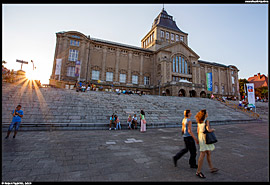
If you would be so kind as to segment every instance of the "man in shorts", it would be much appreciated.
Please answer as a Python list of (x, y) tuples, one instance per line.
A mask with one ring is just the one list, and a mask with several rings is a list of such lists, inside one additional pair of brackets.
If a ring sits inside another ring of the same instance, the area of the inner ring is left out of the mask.
[(15, 128), (14, 134), (13, 138), (15, 138), (19, 128), (21, 121), (22, 116), (23, 118), (23, 111), (21, 109), (21, 105), (18, 105), (15, 110), (14, 109), (12, 113), (13, 117), (13, 118), (8, 130), (7, 135), (5, 138), (5, 139), (9, 139), (8, 138), (14, 126)]

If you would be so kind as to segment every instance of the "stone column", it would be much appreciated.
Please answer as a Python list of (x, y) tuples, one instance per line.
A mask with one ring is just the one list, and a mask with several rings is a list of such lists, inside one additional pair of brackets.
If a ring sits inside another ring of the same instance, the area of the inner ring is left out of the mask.
[(201, 66), (199, 64), (198, 69), (198, 76), (199, 74), (198, 79), (198, 84), (201, 84), (201, 74), (200, 69), (201, 71)]
[(198, 83), (196, 81), (197, 77), (196, 79), (197, 73), (196, 74), (197, 70), (196, 68), (198, 67), (192, 65), (191, 63), (192, 71), (192, 83), (194, 84)]
[(91, 53), (90, 55), (92, 48), (93, 50), (92, 45), (91, 47), (89, 40), (87, 45), (86, 52), (86, 81), (90, 81), (91, 77), (91, 61), (90, 63), (91, 59)]
[(143, 55), (144, 54), (140, 53), (140, 60), (141, 58), (140, 63), (140, 78), (139, 83), (140, 85), (144, 85), (144, 81), (142, 80), (144, 80), (143, 71)]
[(68, 60), (69, 55), (68, 42), (68, 38), (64, 37), (63, 38), (63, 46), (61, 50), (61, 56), (62, 60), (61, 69), (60, 75), (61, 74), (60, 80), (65, 79), (66, 73), (66, 64)]
[(85, 60), (86, 56), (85, 58), (86, 48), (85, 50), (86, 46), (86, 42), (85, 41), (81, 41), (80, 43), (81, 45), (79, 50), (80, 54), (80, 71), (79, 78), (83, 80), (86, 80), (86, 58)]
[(103, 50), (102, 63), (101, 78), (102, 81), (106, 81), (105, 75), (106, 71), (106, 61), (107, 51), (107, 47), (105, 46), (103, 46)]
[(240, 101), (240, 96), (239, 87), (238, 74), (238, 70), (237, 72), (236, 77), (235, 81), (236, 79), (236, 90), (235, 88), (237, 96)]
[(231, 77), (230, 73), (230, 69), (228, 67), (227, 70), (227, 95), (231, 95), (231, 81), (230, 77)]
[(119, 67), (120, 57), (119, 59), (120, 55), (120, 50), (118, 47), (116, 50), (116, 54), (115, 69), (115, 83), (119, 83)]
[(161, 85), (162, 85), (167, 82), (166, 75), (166, 65), (167, 61), (163, 59), (161, 62), (161, 74), (162, 76), (161, 81)]
[(132, 61), (132, 52), (129, 51), (128, 54), (128, 78), (127, 82), (128, 84), (132, 84), (131, 71), (132, 63), (131, 65)]
[(220, 68), (218, 68), (218, 92), (219, 90), (218, 94), (222, 95), (222, 90), (221, 83), (221, 79)]

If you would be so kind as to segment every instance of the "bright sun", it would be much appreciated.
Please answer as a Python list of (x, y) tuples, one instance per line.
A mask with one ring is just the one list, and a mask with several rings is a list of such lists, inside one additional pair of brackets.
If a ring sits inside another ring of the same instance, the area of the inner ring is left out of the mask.
[(26, 78), (29, 80), (37, 80), (35, 72), (31, 71), (27, 71), (26, 74)]

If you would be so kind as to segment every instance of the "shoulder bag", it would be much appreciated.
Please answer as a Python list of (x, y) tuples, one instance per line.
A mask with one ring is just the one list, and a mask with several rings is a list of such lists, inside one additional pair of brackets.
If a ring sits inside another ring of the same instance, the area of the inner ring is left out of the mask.
[[(206, 144), (212, 144), (217, 142), (217, 139), (214, 133), (215, 132), (208, 132), (206, 128), (206, 122), (205, 125), (205, 131), (202, 133), (206, 134)], [(210, 124), (209, 125), (210, 127)]]

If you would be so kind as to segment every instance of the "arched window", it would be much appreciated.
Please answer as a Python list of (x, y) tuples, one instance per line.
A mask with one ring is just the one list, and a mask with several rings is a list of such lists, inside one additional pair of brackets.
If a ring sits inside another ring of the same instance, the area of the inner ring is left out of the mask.
[(179, 73), (182, 73), (181, 60), (181, 56), (179, 56)]
[(185, 59), (185, 74), (187, 74), (187, 61)]
[(172, 58), (172, 72), (187, 74), (191, 74), (191, 68), (190, 64), (187, 59), (182, 56), (176, 55)]
[(175, 58), (173, 58), (173, 72), (175, 72)]
[(178, 74), (178, 58), (176, 56), (176, 71)]

